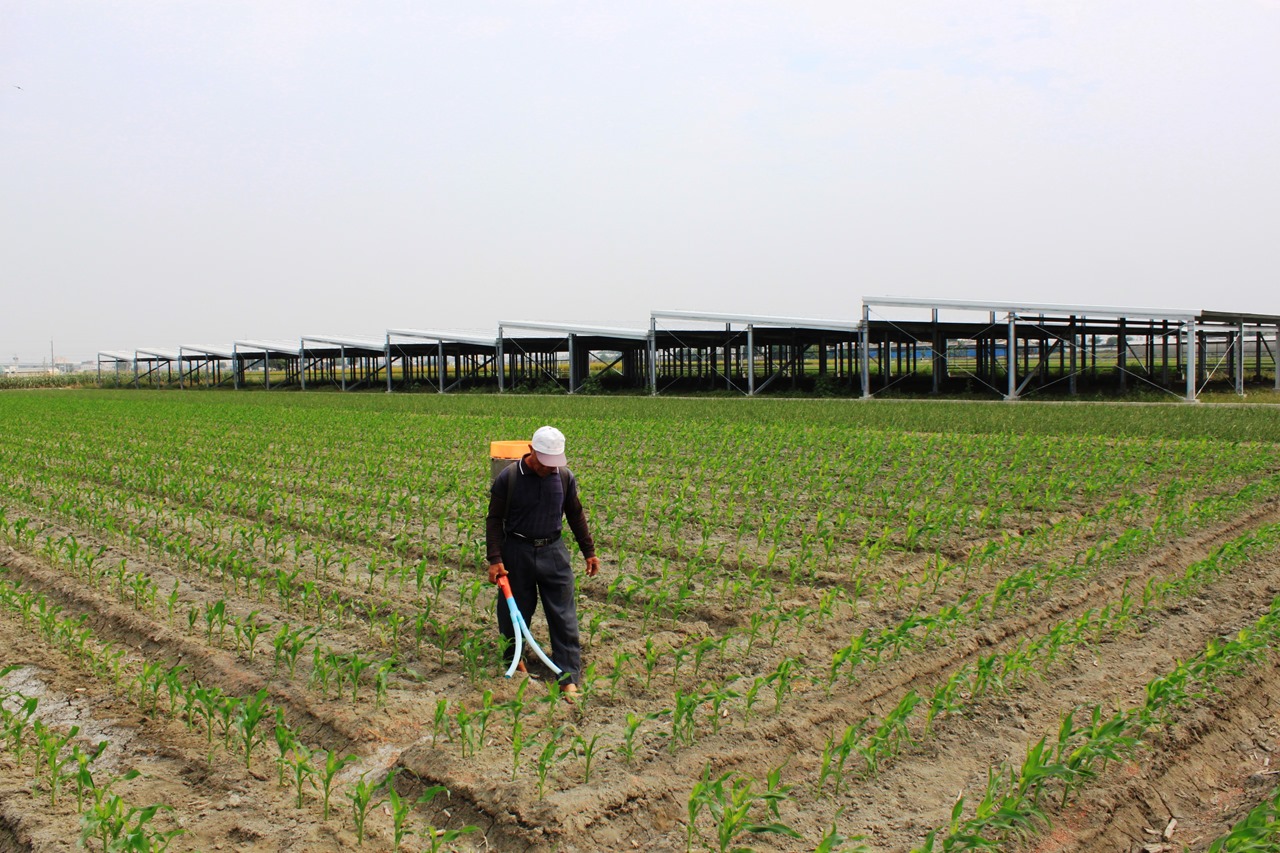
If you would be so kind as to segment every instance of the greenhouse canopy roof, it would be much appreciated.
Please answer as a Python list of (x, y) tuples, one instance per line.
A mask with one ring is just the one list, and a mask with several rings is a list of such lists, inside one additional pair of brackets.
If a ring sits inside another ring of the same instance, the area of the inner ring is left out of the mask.
[(502, 333), (507, 329), (517, 329), (561, 333), (566, 336), (570, 334), (606, 338), (616, 338), (634, 340), (648, 340), (650, 331), (642, 329), (555, 323), (534, 321), (500, 321), (499, 325), (500, 337), (510, 337)]
[(443, 330), (390, 329), (386, 332), (388, 339), (395, 337), (418, 339), (446, 343), (463, 343), (472, 345), (493, 347), (495, 343), (495, 337), (473, 333)]
[(307, 345), (311, 343), (317, 343), (325, 346), (319, 348), (341, 348), (371, 352), (380, 354), (384, 352), (386, 341), (369, 338), (334, 336), (304, 335), (301, 340), (302, 349), (319, 349)]
[(197, 355), (225, 359), (230, 359), (235, 357), (234, 345), (213, 346), (197, 345), (188, 345), (179, 346), (179, 353), (185, 358), (189, 353), (193, 353)]
[(860, 327), (860, 321), (836, 320), (782, 316), (686, 311), (682, 310), (657, 310), (651, 312), (651, 320), (672, 319), (699, 322), (708, 322), (818, 330), (857, 331)]
[(1046, 314), (1056, 316), (1084, 316), (1187, 321), (1198, 319), (1199, 310), (1179, 309), (1160, 309), (1136, 307), (1034, 303), (893, 297), (863, 297), (863, 304), (868, 307), (901, 307), (969, 311), (996, 312), (1017, 316)]
[(275, 353), (284, 355), (301, 356), (301, 343), (293, 342), (266, 340), (239, 340), (234, 342), (234, 348), (237, 354), (254, 353), (261, 353), (266, 354)]

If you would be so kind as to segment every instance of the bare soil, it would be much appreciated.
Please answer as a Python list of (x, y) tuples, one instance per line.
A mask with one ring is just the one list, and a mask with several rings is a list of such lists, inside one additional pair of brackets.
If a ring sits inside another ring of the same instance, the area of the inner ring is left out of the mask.
[[(1071, 709), (1094, 703), (1126, 708), (1140, 702), (1145, 684), (1217, 638), (1248, 626), (1280, 595), (1280, 557), (1270, 552), (1197, 593), (1058, 663), (1035, 681), (983, 699), (938, 722), (928, 736), (916, 724), (912, 743), (874, 774), (853, 773), (839, 796), (814, 791), (820, 756), (827, 739), (866, 715), (881, 719), (910, 689), (924, 695), (964, 664), (1112, 603), (1152, 578), (1172, 578), (1225, 542), (1280, 518), (1280, 508), (1269, 501), (1132, 558), (1104, 564), (1093, 574), (956, 633), (950, 640), (910, 651), (827, 690), (823, 677), (834, 651), (865, 626), (890, 626), (917, 607), (934, 608), (958, 600), (959, 586), (946, 586), (911, 599), (842, 600), (829, 617), (788, 623), (748, 656), (741, 631), (759, 605), (705, 606), (674, 620), (642, 620), (606, 600), (607, 576), (583, 584), (582, 615), (605, 614), (585, 652), (598, 680), (575, 704), (549, 701), (546, 678), (532, 677), (526, 689), (526, 732), (537, 734), (514, 774), (510, 715), (495, 713), (475, 753), (464, 751), (456, 724), (441, 732), (434, 719), (439, 701), (475, 713), (490, 690), (492, 705), (513, 702), (520, 684), (491, 668), (469, 679), (459, 649), (411, 651), (412, 641), (399, 637), (404, 666), (379, 704), (367, 684), (358, 699), (309, 686), (310, 662), (303, 660), (293, 679), (273, 665), (269, 638), (259, 638), (254, 655), (166, 613), (162, 601), (139, 608), (108, 581), (91, 587), (33, 547), (0, 546), (3, 579), (44, 595), (69, 618), (84, 616), (100, 642), (127, 651), (127, 660), (182, 663), (188, 676), (240, 697), (261, 689), (314, 748), (357, 757), (340, 775), (331, 816), (324, 819), (319, 792), (280, 785), (270, 739), (247, 764), (162, 701), (159, 713), (145, 713), (128, 681), (112, 682), (48, 641), (16, 612), (0, 611), (0, 665), (13, 666), (2, 687), (39, 700), (38, 719), (55, 728), (78, 726), (84, 744), (109, 744), (93, 767), (96, 779), (141, 771), (115, 788), (130, 804), (164, 803), (155, 826), (183, 829), (174, 850), (317, 851), (351, 849), (357, 841), (345, 792), (364, 775), (375, 780), (394, 770), (396, 791), (411, 798), (437, 784), (449, 791), (413, 811), (407, 849), (428, 849), (428, 829), (477, 828), (445, 848), (510, 851), (684, 850), (688, 794), (707, 767), (750, 775), (760, 785), (774, 767), (791, 788), (778, 817), (802, 838), (762, 835), (738, 839), (756, 849), (812, 850), (831, 825), (873, 850), (909, 850), (947, 821), (955, 799), (980, 791), (992, 766), (1017, 761)], [(1031, 847), (1040, 851), (1202, 849), (1275, 787), (1280, 733), (1280, 670), (1273, 659), (1228, 682), (1149, 743), (1135, 761), (1113, 767), (1059, 811)], [(33, 507), (26, 508), (51, 538), (73, 534), (152, 578), (162, 592), (179, 582), (183, 609), (224, 599), (229, 612), (278, 623), (307, 621), (269, 596), (199, 574), (170, 555), (136, 547)], [(33, 770), (33, 758), (0, 750), (0, 850), (77, 850), (81, 825), (72, 788), (64, 789), (56, 805)], [(673, 746), (670, 720), (662, 716), (638, 726), (630, 761), (621, 748), (628, 715), (669, 710), (673, 695), (646, 688), (642, 658), (647, 643), (664, 650), (654, 682), (686, 692), (728, 684), (736, 691), (714, 719), (709, 702), (698, 707), (693, 743)], [(764, 672), (791, 657), (802, 672), (775, 712), (771, 686), (747, 709), (741, 672)], [(411, 589), (327, 578), (320, 588), (345, 590), (351, 600), (413, 608), (421, 596)], [(589, 784), (582, 752), (566, 754), (551, 768), (541, 797), (534, 765), (548, 733), (559, 731), (560, 753), (599, 737)], [(367, 620), (325, 634), (331, 647), (349, 650), (387, 643)], [(390, 850), (394, 823), (388, 804), (370, 813), (363, 846)], [(793, 589), (776, 607), (789, 613), (815, 607), (835, 580)], [(965, 589), (987, 593), (1022, 564), (1015, 560), (968, 579)], [(695, 664), (693, 645), (737, 631), (730, 641)], [(1064, 559), (1085, 542), (1061, 541), (1036, 561)], [(472, 578), (455, 578), (447, 595), (462, 610)], [(918, 570), (925, 562), (902, 556), (881, 577)], [(605, 680), (620, 652), (632, 656), (613, 687)], [(487, 587), (474, 611), (482, 626), (493, 603)], [(713, 844), (705, 823), (694, 849)], [(671, 648), (690, 650), (678, 662)]]

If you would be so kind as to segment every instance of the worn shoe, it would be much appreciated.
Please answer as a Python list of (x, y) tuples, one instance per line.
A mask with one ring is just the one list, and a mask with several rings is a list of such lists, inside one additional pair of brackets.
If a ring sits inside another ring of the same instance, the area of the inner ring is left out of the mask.
[(562, 689), (562, 696), (566, 702), (573, 704), (579, 692), (577, 685), (573, 683), (567, 683)]
[(528, 670), (525, 663), (522, 661), (518, 662), (516, 667), (516, 671), (523, 674), (527, 674)]

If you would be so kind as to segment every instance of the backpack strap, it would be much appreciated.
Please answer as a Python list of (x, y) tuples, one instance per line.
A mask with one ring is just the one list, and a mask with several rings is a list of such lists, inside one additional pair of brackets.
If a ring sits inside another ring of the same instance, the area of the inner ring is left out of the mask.
[(511, 498), (512, 486), (511, 482), (512, 476), (510, 472), (515, 466), (519, 464), (518, 460), (502, 470), (499, 475), (499, 479), (505, 478), (505, 486), (506, 492), (504, 513), (503, 517), (504, 521), (504, 530), (506, 521), (509, 517), (511, 505)]
[[(506, 478), (505, 486), (506, 490), (504, 517), (504, 524), (509, 517), (511, 505), (511, 497), (513, 489), (511, 480), (514, 475), (508, 473), (520, 463), (520, 459), (508, 466), (499, 473), (499, 478)], [(562, 487), (562, 500), (561, 515), (564, 511), (564, 502), (566, 501), (570, 482), (570, 473), (566, 466), (561, 466), (557, 469)]]

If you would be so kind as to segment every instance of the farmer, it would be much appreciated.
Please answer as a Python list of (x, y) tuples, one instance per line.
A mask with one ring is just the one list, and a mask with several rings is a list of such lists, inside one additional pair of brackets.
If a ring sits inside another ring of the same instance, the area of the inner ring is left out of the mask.
[[(566, 545), (562, 540), (562, 516), (566, 518), (585, 560), (587, 576), (596, 576), (600, 567), (574, 476), (566, 467), (565, 436), (555, 427), (543, 426), (534, 432), (527, 455), (502, 471), (492, 484), (486, 526), (488, 577), (493, 585), (506, 575), (517, 607), (527, 623), (531, 621), (540, 595), (543, 604), (552, 648), (551, 659), (562, 671), (560, 679), (566, 694), (574, 694), (582, 660), (574, 591), (574, 575)], [(505, 654), (509, 665), (514, 649), (515, 629), (508, 609), (500, 596), (497, 611), (500, 633), (509, 641)], [(527, 671), (520, 661), (518, 671)]]

